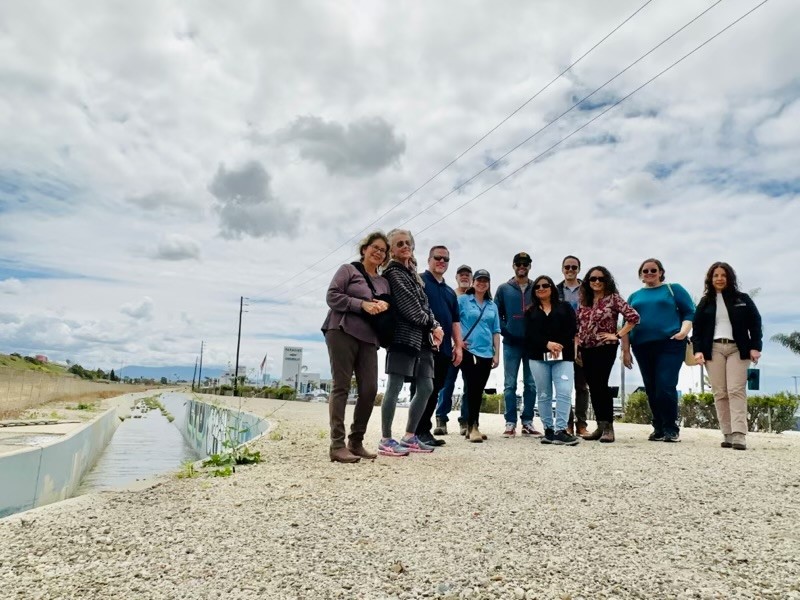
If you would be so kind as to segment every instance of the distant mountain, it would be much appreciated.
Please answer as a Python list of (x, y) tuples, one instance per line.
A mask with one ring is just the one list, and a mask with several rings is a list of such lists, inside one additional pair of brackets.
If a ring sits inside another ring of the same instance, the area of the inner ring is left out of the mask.
[[(158, 380), (163, 376), (169, 381), (181, 380), (191, 381), (194, 373), (195, 365), (187, 366), (175, 366), (153, 367), (130, 365), (126, 365), (118, 372), (114, 372), (119, 377), (142, 378)], [(218, 366), (204, 366), (202, 370), (202, 376), (204, 380), (206, 377), (217, 378), (224, 373), (225, 369)]]

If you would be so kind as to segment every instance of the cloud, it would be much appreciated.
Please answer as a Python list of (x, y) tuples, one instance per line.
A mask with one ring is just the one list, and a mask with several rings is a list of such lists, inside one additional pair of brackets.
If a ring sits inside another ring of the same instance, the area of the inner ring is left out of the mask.
[(163, 191), (156, 191), (142, 195), (128, 196), (125, 201), (145, 211), (163, 211), (186, 210), (191, 208), (195, 205), (190, 199), (180, 194)]
[(23, 285), (20, 280), (12, 277), (0, 281), (0, 294), (4, 294), (15, 295), (21, 293), (23, 289)]
[(159, 243), (155, 253), (154, 258), (161, 260), (175, 261), (188, 260), (198, 260), (200, 256), (200, 244), (192, 238), (182, 234), (171, 233), (164, 236)]
[(129, 316), (137, 320), (148, 320), (152, 318), (153, 314), (153, 301), (150, 297), (146, 296), (140, 301), (123, 304), (120, 308), (120, 312)]
[(326, 121), (317, 116), (310, 115), (297, 117), (288, 128), (278, 134), (278, 140), (297, 145), (300, 149), (300, 156), (307, 160), (324, 164), (329, 174), (363, 177), (374, 174), (387, 167), (398, 162), (399, 158), (405, 151), (405, 140), (395, 134), (394, 127), (381, 117), (360, 118), (345, 125), (336, 121)]
[(220, 164), (214, 178), (209, 186), (209, 191), (218, 201), (216, 208), (219, 215), (220, 232), (225, 239), (239, 239), (244, 235), (256, 238), (280, 236), (294, 236), (298, 230), (299, 211), (288, 209), (274, 196), (270, 188), (271, 177), (266, 170), (259, 162), (250, 161), (238, 170), (227, 171), (224, 164)]

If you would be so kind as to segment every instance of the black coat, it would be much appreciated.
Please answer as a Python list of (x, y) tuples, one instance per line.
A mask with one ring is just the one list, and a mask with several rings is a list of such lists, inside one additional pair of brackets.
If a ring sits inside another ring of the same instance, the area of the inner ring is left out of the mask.
[(427, 296), (416, 272), (393, 260), (385, 269), (382, 274), (389, 282), (393, 301), (398, 318), (393, 341), (389, 346), (389, 351), (401, 351), (413, 355), (418, 353), (421, 348), (428, 345), (428, 334), (439, 325), (430, 308)]
[(562, 344), (563, 348), (561, 359), (568, 361), (575, 361), (575, 336), (577, 332), (576, 314), (568, 302), (559, 302), (554, 304), (549, 315), (545, 314), (539, 306), (533, 305), (525, 312), (525, 323), (526, 327), (525, 340), (526, 357), (530, 360), (543, 360), (544, 353), (548, 352), (547, 343), (551, 341)]
[[(732, 327), (733, 337), (739, 351), (740, 359), (748, 359), (750, 355), (750, 350), (762, 351), (762, 326), (761, 317), (752, 299), (745, 292), (732, 295), (723, 294), (723, 299), (727, 308)], [(710, 301), (704, 296), (699, 303), (696, 309), (693, 324), (692, 340), (695, 352), (701, 352), (706, 360), (711, 360), (716, 318), (716, 297)]]

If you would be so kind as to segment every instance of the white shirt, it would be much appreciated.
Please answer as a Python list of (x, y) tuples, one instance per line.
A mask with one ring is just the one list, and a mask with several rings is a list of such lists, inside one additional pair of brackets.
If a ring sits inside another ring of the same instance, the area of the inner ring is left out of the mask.
[(715, 322), (714, 339), (718, 339), (722, 338), (729, 339), (733, 339), (732, 327), (727, 308), (724, 302), (723, 295), (718, 292), (716, 296), (716, 313)]

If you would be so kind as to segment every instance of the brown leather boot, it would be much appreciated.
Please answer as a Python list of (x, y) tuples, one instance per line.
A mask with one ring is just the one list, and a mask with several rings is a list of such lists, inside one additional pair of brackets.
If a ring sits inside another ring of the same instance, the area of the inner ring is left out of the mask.
[(605, 429), (607, 423), (598, 421), (597, 424), (597, 428), (590, 434), (583, 436), (583, 439), (591, 441), (599, 440), (602, 436)]
[(602, 443), (612, 443), (615, 441), (615, 437), (613, 425), (613, 422), (606, 422), (605, 426), (601, 436), (598, 440)]
[(476, 424), (470, 430), (469, 437), (469, 441), (473, 443), (480, 443), (483, 441), (483, 437)]
[(348, 450), (355, 456), (369, 460), (373, 460), (377, 458), (377, 454), (369, 452), (362, 444), (348, 444)]
[(578, 423), (576, 429), (576, 435), (583, 438), (587, 435), (589, 435), (589, 433), (585, 423)]
[(574, 424), (572, 423), (568, 423), (566, 430), (567, 434), (572, 435), (570, 436), (574, 435)]
[(342, 448), (331, 449), (329, 454), (331, 462), (352, 463), (356, 463), (360, 461), (360, 457), (352, 453), (349, 449), (345, 447), (340, 447)]

